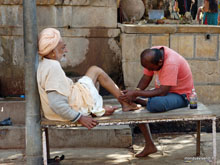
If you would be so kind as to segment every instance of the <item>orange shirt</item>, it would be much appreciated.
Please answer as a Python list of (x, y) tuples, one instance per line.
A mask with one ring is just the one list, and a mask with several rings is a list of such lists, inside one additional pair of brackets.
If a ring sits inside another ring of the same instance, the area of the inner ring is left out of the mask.
[(149, 71), (148, 69), (144, 68), (144, 74), (150, 76), (156, 75), (155, 76), (155, 87), (159, 89), (160, 85), (167, 86), (171, 86), (170, 90), (169, 92), (173, 93), (182, 94), (186, 94), (188, 98), (194, 87), (192, 76), (192, 73), (188, 63), (183, 57), (173, 50), (165, 46), (156, 46), (151, 48), (156, 48), (158, 49), (162, 47), (164, 48), (164, 63), (162, 67), (159, 71)]

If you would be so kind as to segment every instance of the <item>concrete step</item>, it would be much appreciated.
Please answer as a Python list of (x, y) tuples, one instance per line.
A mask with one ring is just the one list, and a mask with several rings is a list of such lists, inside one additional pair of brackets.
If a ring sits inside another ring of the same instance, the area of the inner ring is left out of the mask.
[[(94, 130), (89, 130), (83, 127), (69, 128), (49, 129), (50, 148), (55, 148), (88, 147), (116, 147), (121, 148), (128, 147), (132, 145), (132, 135), (131, 130), (129, 126), (102, 126), (92, 129)], [(0, 127), (0, 149), (21, 149), (25, 148), (25, 127), (21, 125), (16, 125), (12, 126), (8, 126)]]
[[(72, 148), (54, 148), (50, 150), (51, 159), (57, 156), (65, 155), (65, 159), (59, 164), (64, 165), (114, 165), (118, 164), (123, 165), (159, 165), (163, 164), (176, 165), (206, 165), (213, 164), (209, 161), (212, 157), (212, 134), (203, 133), (205, 134), (201, 134), (201, 153), (200, 157), (196, 157), (195, 154), (196, 145), (195, 140), (195, 134), (190, 135), (188, 134), (184, 134), (180, 135), (176, 134), (162, 135), (153, 135), (153, 139), (158, 150), (159, 151), (148, 156), (144, 158), (138, 158), (134, 157), (134, 154), (139, 153), (143, 149), (144, 143), (144, 139), (142, 135), (136, 136), (133, 146), (129, 148), (110, 148), (88, 147), (82, 148), (78, 147)], [(26, 164), (26, 157), (24, 149), (17, 149), (6, 150), (8, 149), (0, 150), (0, 164), (15, 165), (22, 165)], [(220, 133), (217, 133), (217, 151), (220, 151)], [(219, 164), (220, 158), (217, 154), (217, 164)]]
[(25, 101), (0, 101), (0, 121), (5, 119), (9, 117), (11, 118), (13, 124), (25, 124)]
[[(109, 126), (107, 127), (97, 127), (91, 131), (83, 127), (71, 128), (49, 129), (50, 145), (52, 147), (60, 148), (67, 147), (129, 147), (132, 143), (132, 137), (131, 130), (129, 126)], [(25, 100), (0, 100), (0, 121), (10, 117), (14, 126), (0, 127), (0, 149), (20, 149), (25, 148)], [(118, 105), (117, 100), (113, 99), (105, 99), (103, 104)]]
[[(15, 125), (20, 124), (18, 125), (23, 124), (24, 126), (25, 122), (25, 100), (17, 100), (18, 98), (14, 99), (8, 100), (0, 100), (0, 121), (5, 119), (9, 117), (11, 118), (13, 124)], [(119, 108), (120, 104), (116, 101), (118, 100), (111, 98), (113, 97), (106, 97), (108, 98), (104, 99), (104, 104), (112, 105), (114, 106), (118, 106)]]

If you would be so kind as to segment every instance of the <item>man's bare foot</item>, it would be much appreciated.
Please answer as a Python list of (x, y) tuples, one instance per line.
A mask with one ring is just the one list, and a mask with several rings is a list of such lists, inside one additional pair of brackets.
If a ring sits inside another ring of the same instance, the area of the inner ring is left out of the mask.
[(141, 98), (136, 98), (136, 100), (134, 102), (137, 104), (141, 104), (139, 105), (146, 106), (147, 104), (147, 99)]
[(135, 155), (135, 157), (145, 157), (153, 153), (156, 153), (157, 151), (157, 149), (154, 145), (150, 147), (149, 146), (145, 146), (144, 148), (140, 153)]
[(129, 104), (123, 104), (122, 107), (122, 111), (126, 112), (129, 111), (133, 111), (137, 110), (141, 108), (141, 105), (133, 103)]
[(116, 109), (118, 109), (118, 107), (106, 106), (104, 106), (105, 112), (103, 116), (108, 116), (113, 114)]

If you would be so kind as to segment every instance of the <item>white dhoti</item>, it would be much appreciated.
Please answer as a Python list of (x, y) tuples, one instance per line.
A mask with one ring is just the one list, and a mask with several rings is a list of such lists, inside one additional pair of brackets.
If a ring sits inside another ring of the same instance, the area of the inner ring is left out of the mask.
[(100, 116), (104, 115), (105, 111), (105, 110), (103, 107), (103, 100), (101, 96), (99, 94), (91, 78), (87, 76), (84, 76), (78, 80), (78, 82), (73, 85), (72, 88), (71, 94), (69, 100), (70, 105), (73, 109), (78, 111), (82, 114), (87, 116), (92, 113), (93, 114), (97, 115), (95, 116)]

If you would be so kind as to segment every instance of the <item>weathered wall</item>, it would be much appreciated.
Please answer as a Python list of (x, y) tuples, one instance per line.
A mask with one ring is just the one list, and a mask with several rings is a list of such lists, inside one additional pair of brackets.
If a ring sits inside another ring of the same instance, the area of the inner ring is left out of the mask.
[[(122, 80), (121, 65), (121, 61), (123, 69), (125, 85), (131, 89), (136, 86), (142, 74), (142, 68), (139, 62), (139, 56), (142, 50), (150, 47), (154, 45), (165, 45), (177, 51), (187, 59), (190, 65), (192, 70), (197, 92), (200, 100), (206, 103), (219, 103), (220, 92), (219, 59), (219, 39), (220, 27), (216, 26), (164, 25), (148, 25), (144, 26), (128, 25), (121, 26), (121, 29), (117, 27), (117, 5), (116, 0), (37, 0), (37, 15), (38, 29), (39, 31), (46, 27), (54, 27), (60, 30), (69, 51), (67, 57), (69, 62), (62, 64), (68, 76), (79, 76), (83, 75), (90, 65), (97, 65), (101, 67), (118, 83)], [(0, 96), (17, 95), (24, 93), (24, 63), (23, 40), (23, 31), (22, 0), (0, 0), (0, 92)], [(121, 50), (123, 59), (121, 59)], [(210, 34), (208, 38), (206, 34)], [(121, 43), (118, 43), (119, 39)]]
[[(38, 29), (39, 31), (46, 27), (54, 27), (59, 29), (64, 40), (67, 44), (67, 48), (69, 51), (67, 55), (68, 61), (66, 64), (62, 64), (68, 76), (80, 76), (85, 73), (89, 66), (93, 65), (97, 65), (103, 68), (116, 82), (120, 80), (121, 64), (121, 51), (118, 45), (117, 37), (119, 38), (120, 31), (117, 27), (117, 5), (116, 0), (37, 0), (37, 15)], [(0, 96), (17, 95), (24, 93), (24, 63), (23, 40), (23, 15), (22, 0), (0, 0), (0, 81)]]
[(219, 39), (220, 27), (216, 26), (208, 26), (166, 25), (157, 25), (135, 26), (124, 25), (120, 28), (122, 28), (121, 40), (122, 48), (122, 58), (124, 78), (125, 85), (129, 88), (135, 88), (137, 85), (143, 73), (143, 69), (140, 63), (140, 54), (143, 50), (152, 46), (159, 45), (164, 45), (169, 47), (175, 50), (185, 57), (190, 64), (193, 75), (196, 90), (198, 94), (199, 100), (205, 103), (220, 103), (220, 71), (219, 56), (220, 52), (219, 47)]

